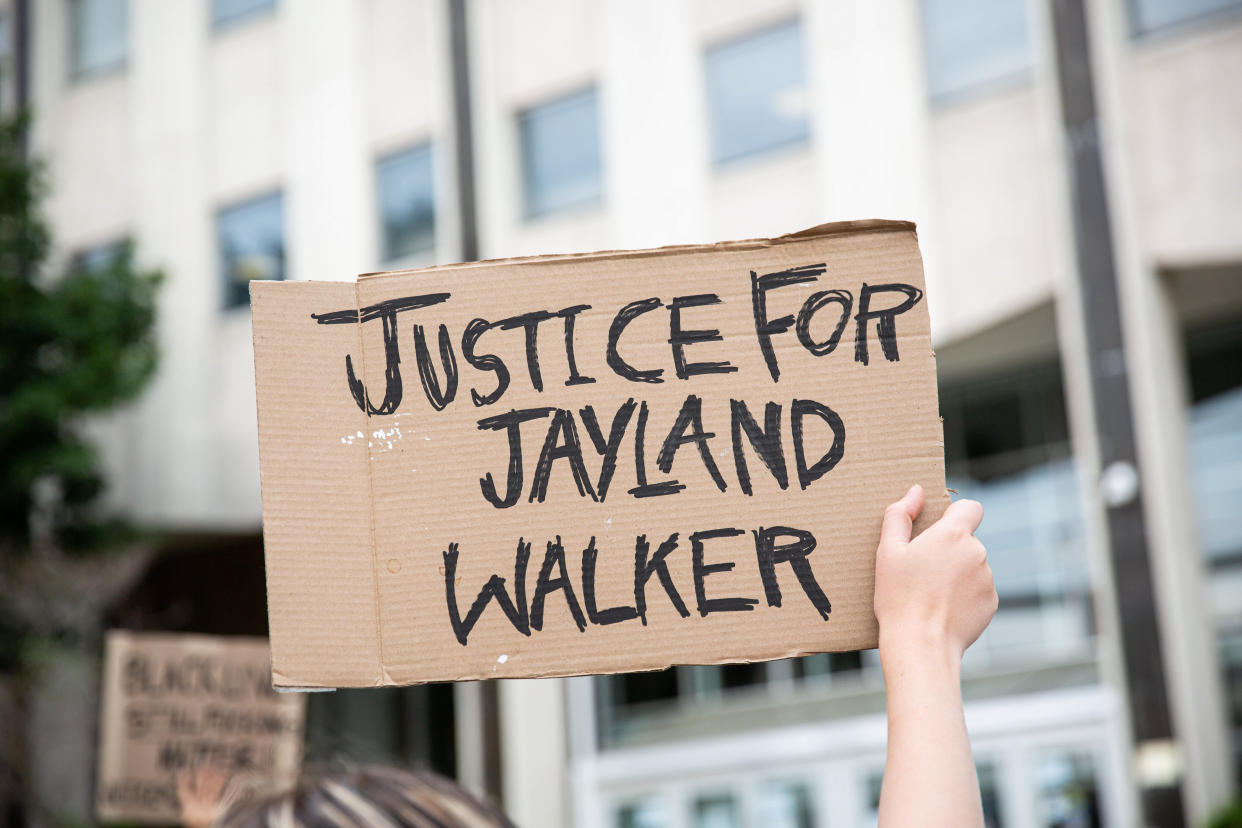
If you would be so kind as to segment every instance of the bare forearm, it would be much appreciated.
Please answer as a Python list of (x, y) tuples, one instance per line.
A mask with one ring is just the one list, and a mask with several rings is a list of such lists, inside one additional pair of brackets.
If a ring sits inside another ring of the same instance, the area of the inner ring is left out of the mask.
[(887, 758), (879, 811), (879, 828), (910, 828), (950, 826), (982, 826), (982, 811), (975, 769), (963, 717), (960, 684), (960, 657), (931, 641), (882, 641), (881, 649), (887, 692), (888, 728)]
[(982, 506), (971, 500), (954, 501), (934, 525), (911, 540), (913, 520), (921, 513), (925, 497), (917, 484), (885, 511), (876, 563), (875, 613), (880, 629), (880, 654), (887, 690), (888, 724), (888, 754), (881, 794), (879, 821), (880, 828), (982, 828), (984, 824), (977, 779), (963, 716), (960, 679), (961, 655), (980, 635), (996, 611), (998, 600), (984, 547), (973, 535), (982, 520)]

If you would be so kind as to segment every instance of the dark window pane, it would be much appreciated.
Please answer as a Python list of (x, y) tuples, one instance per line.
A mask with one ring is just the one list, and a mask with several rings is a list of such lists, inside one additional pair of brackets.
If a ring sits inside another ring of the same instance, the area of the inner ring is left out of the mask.
[(745, 687), (763, 683), (765, 676), (764, 664), (759, 663), (724, 664), (720, 668), (722, 688), (726, 690)]
[(1014, 76), (1029, 69), (1031, 61), (1030, 32), (1024, 0), (921, 0), (925, 57), (930, 95), (934, 99), (945, 98), (984, 84)]
[(602, 195), (601, 160), (597, 95), (594, 88), (526, 110), (519, 115), (519, 124), (526, 213), (530, 217), (598, 201)]
[(629, 705), (660, 701), (674, 700), (677, 696), (678, 690), (676, 671), (671, 668), (659, 671), (625, 674), (611, 677), (614, 682), (615, 703), (622, 705)]
[(641, 801), (628, 803), (619, 806), (614, 814), (614, 822), (615, 828), (665, 828), (669, 823), (667, 809), (663, 801), (655, 798), (649, 798)]
[(126, 243), (123, 239), (93, 246), (73, 254), (70, 263), (71, 268), (93, 271), (101, 271), (111, 267), (124, 254)]
[(1089, 652), (1091, 633), (1088, 578), (1076, 473), (1066, 435), (1067, 427), (1059, 366), (1050, 362), (1018, 366), (1002, 375), (944, 384), (941, 389), (941, 409), (944, 419), (947, 484), (961, 495), (986, 503), (988, 516), (977, 534), (987, 547), (1001, 601), (1000, 611), (967, 659), (1038, 662), (1052, 657), (1081, 656)]
[[(1190, 410), (1190, 453), (1200, 534), (1206, 556), (1213, 566), (1226, 570), (1236, 567), (1242, 572), (1242, 521), (1237, 520), (1237, 505), (1242, 497), (1242, 377), (1231, 389), (1223, 387), (1242, 359), (1242, 325), (1239, 325), (1238, 338), (1231, 356), (1220, 352), (1211, 357), (1212, 365), (1195, 365), (1196, 359), (1192, 357), (1192, 394), (1203, 397)], [(1219, 615), (1242, 614), (1242, 598), (1230, 610)], [(1194, 380), (1197, 373), (1203, 384), (1196, 387)]]
[(1242, 3), (1237, 0), (1130, 0), (1131, 27), (1136, 35), (1204, 17), (1228, 9), (1242, 8)]
[(805, 141), (808, 135), (806, 71), (801, 27), (798, 20), (713, 47), (706, 54), (706, 75), (713, 157), (719, 163)]
[(829, 655), (831, 672), (836, 673), (852, 672), (861, 670), (862, 666), (862, 652), (846, 652), (844, 653), (835, 653)]
[(1099, 805), (1099, 797), (1093, 760), (1089, 754), (1070, 753), (1046, 754), (1037, 766), (1040, 825), (1050, 828), (1098, 828), (1103, 825)]
[(997, 775), (995, 766), (990, 763), (979, 763), (976, 768), (981, 797), (982, 808), (984, 815), (985, 828), (1004, 828), (1005, 824), (1001, 817)]
[(878, 809), (881, 795), (883, 780), (883, 770), (869, 773), (863, 781), (864, 789), (864, 799), (868, 812), (867, 823), (874, 824), (878, 815)]
[[(456, 773), (454, 701), (452, 684), (430, 684), (415, 687), (360, 689), (343, 688), (338, 692), (313, 694), (308, 698), (305, 749), (305, 761), (323, 763), (346, 759), (351, 762), (376, 762), (391, 765), (414, 765), (452, 776)], [(258, 598), (262, 602), (262, 585), (260, 581)]]
[(128, 51), (128, 0), (72, 0), (69, 8), (71, 31), (71, 67), (74, 77), (83, 77), (118, 68), (125, 64)]
[[(988, 459), (1008, 456), (1013, 457), (1015, 462), (1024, 462), (1018, 457), (1028, 446), (1028, 439), (1022, 428), (1030, 416), (1023, 417), (1021, 396), (1011, 389), (1010, 393), (996, 394), (972, 400), (972, 404), (962, 409), (962, 424), (964, 432), (966, 456), (975, 459)], [(986, 476), (994, 476), (1011, 470), (1005, 469), (990, 469), (976, 462), (976, 469)]]
[(818, 654), (794, 659), (793, 664), (795, 677), (804, 679), (854, 673), (860, 670), (862, 666), (862, 652), (846, 652), (844, 653)]
[(741, 818), (737, 800), (732, 793), (722, 792), (710, 794), (701, 795), (695, 799), (693, 807), (693, 828), (741, 828)]
[(815, 828), (815, 811), (809, 786), (802, 782), (768, 782), (758, 790), (757, 807), (759, 817), (758, 824), (768, 828)]
[(1194, 325), (1185, 332), (1192, 405), (1188, 413), (1190, 458), (1199, 535), (1208, 568), (1207, 580), (1210, 609), (1216, 627), (1220, 665), (1224, 682), (1238, 779), (1242, 780), (1242, 523), (1237, 516), (1237, 505), (1242, 499), (1242, 317), (1235, 317)]
[(1197, 404), (1242, 387), (1242, 318), (1195, 327), (1187, 333), (1187, 347), (1189, 359), (1190, 390), (1193, 402)]
[(11, 33), (10, 18), (5, 14), (0, 14), (0, 112), (6, 112), (10, 110), (13, 91), (11, 81), (13, 77), (13, 44), (10, 39)]
[(390, 261), (435, 248), (435, 205), (434, 200), (432, 154), (430, 145), (424, 145), (391, 155), (379, 161), (377, 169), (379, 206), (383, 233), (383, 258)]
[(244, 19), (253, 15), (274, 9), (276, 0), (212, 0), (211, 6), (212, 22), (215, 26), (227, 25)]
[(828, 654), (817, 654), (794, 659), (793, 667), (795, 678), (802, 679), (826, 676), (830, 674), (830, 659)]
[(285, 264), (282, 196), (278, 193), (237, 205), (220, 211), (217, 224), (219, 251), (225, 308), (249, 305), (249, 281), (254, 280), (281, 280), (285, 278)]
[(1242, 620), (1224, 629), (1219, 637), (1220, 643), (1220, 658), (1227, 692), (1226, 705), (1232, 731), (1232, 742), (1236, 773), (1239, 786), (1242, 786)]

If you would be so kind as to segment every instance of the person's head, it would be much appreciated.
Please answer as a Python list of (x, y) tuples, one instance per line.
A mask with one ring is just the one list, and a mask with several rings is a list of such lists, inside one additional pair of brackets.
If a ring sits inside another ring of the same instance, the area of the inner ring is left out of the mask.
[(319, 774), (289, 792), (244, 805), (224, 814), (216, 824), (222, 828), (516, 828), (499, 810), (475, 797), (448, 779), (428, 772), (412, 772), (389, 767), (366, 766), (347, 771), (336, 771)]

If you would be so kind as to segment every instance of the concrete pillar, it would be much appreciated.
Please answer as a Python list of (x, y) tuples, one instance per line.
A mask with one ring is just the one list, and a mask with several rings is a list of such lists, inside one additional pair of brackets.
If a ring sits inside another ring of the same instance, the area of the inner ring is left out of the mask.
[[(1180, 754), (1183, 795), (1190, 824), (1199, 824), (1228, 796), (1230, 781), (1225, 718), (1203, 577), (1204, 566), (1194, 524), (1186, 456), (1184, 370), (1179, 361), (1178, 328), (1154, 264), (1144, 258), (1124, 161), (1124, 51), (1129, 44), (1123, 5), (1089, 0), (1087, 7), (1105, 173), (1114, 240), (1120, 308), (1138, 448), (1141, 485), (1169, 695)], [(1073, 443), (1082, 481), (1086, 530), (1094, 578), (1099, 648), (1103, 677), (1124, 701), (1126, 689), (1119, 643), (1119, 624), (1104, 519), (1105, 509), (1099, 491), (1099, 453), (1093, 423), (1088, 356), (1073, 261), (1068, 195), (1063, 178), (1055, 185), (1059, 191), (1057, 293), (1057, 318)], [(1045, 124), (1055, 125), (1057, 101), (1051, 66), (1051, 38), (1048, 3), (1037, 0), (1030, 5), (1038, 43), (1037, 78)], [(1131, 787), (1116, 822), (1133, 825), (1137, 819), (1137, 791), (1144, 768), (1137, 766), (1130, 726), (1122, 718), (1117, 721), (1123, 744), (1112, 746), (1126, 757)], [(1047, 148), (1061, 157), (1063, 136), (1049, 125)]]
[(1148, 520), (1148, 533), (1173, 718), (1183, 761), (1183, 791), (1190, 824), (1200, 824), (1229, 797), (1232, 781), (1226, 718), (1205, 580), (1205, 566), (1197, 531), (1187, 450), (1186, 391), (1176, 311), (1155, 263), (1145, 253), (1125, 161), (1126, 109), (1125, 63), (1131, 46), (1125, 5), (1091, 0), (1087, 4), (1097, 79), (1097, 91), (1117, 255), (1118, 283), (1140, 461), (1141, 491)]
[(568, 824), (568, 747), (566, 727), (565, 679), (526, 679), (500, 681), (500, 709), (503, 785), (506, 812), (517, 825), (545, 828), (565, 828)]
[(92, 653), (49, 645), (35, 664), (27, 684), (25, 735), (29, 792), (26, 804), (33, 809), (27, 815), (34, 827), (92, 823), (94, 812), (92, 794), (94, 788), (98, 705), (99, 659)]

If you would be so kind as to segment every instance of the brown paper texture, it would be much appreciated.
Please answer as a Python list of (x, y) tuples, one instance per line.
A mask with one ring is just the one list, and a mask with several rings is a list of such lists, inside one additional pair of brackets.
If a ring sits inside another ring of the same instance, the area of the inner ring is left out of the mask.
[(210, 764), (229, 775), (232, 789), (260, 790), (293, 782), (300, 767), (306, 696), (298, 694), (278, 694), (270, 685), (270, 651), (263, 639), (156, 633), (150, 634), (110, 631), (106, 639), (102, 694), (98, 785), (95, 793), (99, 820), (162, 824), (181, 821), (176, 774)]
[(562, 675), (657, 669), (672, 664), (747, 661), (874, 647), (878, 636), (872, 606), (874, 555), (883, 508), (917, 481), (929, 492), (921, 528), (945, 509), (942, 437), (921, 260), (912, 223), (879, 220), (830, 224), (775, 239), (483, 262), (363, 276), (355, 283), (251, 283), (273, 680), (286, 687), (373, 686), (444, 680)]

